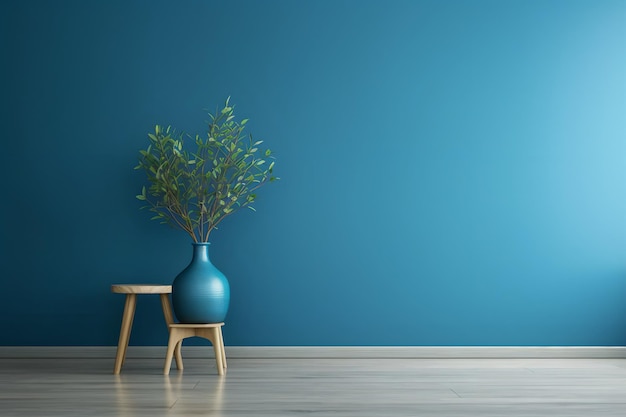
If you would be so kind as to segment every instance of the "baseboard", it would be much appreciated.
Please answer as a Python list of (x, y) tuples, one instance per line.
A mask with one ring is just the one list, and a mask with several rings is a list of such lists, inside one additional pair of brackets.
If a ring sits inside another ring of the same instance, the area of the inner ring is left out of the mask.
[[(509, 346), (505, 347), (481, 346), (462, 347), (452, 346), (438, 347), (434, 346), (380, 347), (358, 346), (335, 347), (327, 346), (226, 346), (227, 356), (231, 359), (311, 359), (315, 358), (336, 359), (352, 358), (357, 359), (469, 359), (559, 358), (607, 359), (611, 358), (626, 359), (626, 346), (591, 346), (543, 347)], [(115, 358), (116, 346), (0, 346), (0, 359), (15, 358)], [(165, 358), (166, 346), (129, 346), (126, 358)], [(209, 346), (183, 346), (183, 356), (189, 358), (213, 358), (213, 349)]]

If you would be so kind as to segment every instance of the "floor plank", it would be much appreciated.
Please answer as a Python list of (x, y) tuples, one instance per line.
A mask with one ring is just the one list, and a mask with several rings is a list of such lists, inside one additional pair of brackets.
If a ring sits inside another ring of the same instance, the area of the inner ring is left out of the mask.
[(0, 359), (0, 415), (4, 417), (142, 416), (271, 416), (275, 417), (307, 415), (324, 416), (380, 416), (489, 417), (493, 416), (578, 417), (626, 416), (626, 359), (276, 359), (231, 359), (226, 377), (217, 376), (214, 361), (206, 359), (186, 359), (183, 373), (173, 369), (169, 376), (162, 375), (162, 359), (128, 359), (120, 376), (112, 375), (113, 359)]

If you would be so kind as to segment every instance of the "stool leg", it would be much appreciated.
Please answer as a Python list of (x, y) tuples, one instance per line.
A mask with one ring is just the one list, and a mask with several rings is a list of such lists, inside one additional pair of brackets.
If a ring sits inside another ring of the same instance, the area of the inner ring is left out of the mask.
[(177, 344), (174, 351), (177, 368), (179, 370), (183, 370), (184, 368), (183, 363), (181, 350), (182, 348), (182, 340), (180, 340)]
[[(174, 319), (170, 301), (169, 298), (169, 294), (160, 294), (161, 303), (164, 315), (165, 320), (169, 331), (169, 325), (174, 323)], [(181, 351), (182, 343), (178, 343), (175, 348), (174, 352), (176, 361), (177, 369), (182, 370), (183, 368), (183, 364)]]
[(223, 352), (221, 339), (220, 334), (220, 330), (219, 326), (211, 329), (213, 334), (213, 338), (212, 342), (214, 346), (214, 350), (216, 358), (216, 363), (218, 375), (224, 375), (224, 368), (225, 368), (223, 360), (224, 353)]
[(223, 339), (223, 335), (221, 325), (218, 329), (218, 331), (220, 342), (222, 354), (223, 367), (226, 369), (227, 368), (227, 364), (225, 352), (225, 348)]
[(130, 318), (130, 321), (128, 329), (128, 335), (126, 343), (124, 347), (124, 349), (122, 357), (122, 367), (124, 366), (127, 352), (127, 349), (129, 344), (131, 332), (133, 326), (134, 320), (134, 314), (136, 309), (136, 305), (137, 295), (133, 294), (134, 295), (132, 304), (132, 314)]
[(164, 368), (164, 375), (169, 375), (173, 354), (175, 350), (176, 346), (180, 346), (184, 338), (195, 336), (194, 329), (186, 329), (176, 328), (170, 327), (170, 333)]
[(169, 338), (164, 367), (164, 375), (169, 375), (173, 354), (176, 347), (179, 344), (181, 335), (177, 328), (169, 328)]
[(219, 339), (219, 333), (217, 332), (217, 328), (213, 327), (214, 328), (208, 328), (196, 329), (196, 336), (202, 337), (209, 340), (212, 344), (214, 349), (218, 375), (224, 375), (224, 369), (222, 359), (222, 352), (221, 345)]
[(136, 294), (127, 294), (126, 297), (124, 310), (118, 345), (114, 369), (114, 374), (116, 375), (120, 373), (122, 365), (123, 365), (125, 358), (130, 336), (133, 320), (136, 304)]

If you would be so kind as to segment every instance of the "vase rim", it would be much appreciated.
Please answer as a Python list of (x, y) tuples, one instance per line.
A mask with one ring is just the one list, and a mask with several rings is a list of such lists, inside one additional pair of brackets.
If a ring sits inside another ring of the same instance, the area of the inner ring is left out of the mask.
[(191, 244), (194, 246), (199, 246), (210, 245), (210, 242), (192, 242)]

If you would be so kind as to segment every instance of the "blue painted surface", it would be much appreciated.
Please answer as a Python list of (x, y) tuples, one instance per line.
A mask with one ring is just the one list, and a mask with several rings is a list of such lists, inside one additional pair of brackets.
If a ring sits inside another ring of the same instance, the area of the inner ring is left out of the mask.
[[(10, 0), (0, 6), (3, 66), (0, 75), (2, 139), (1, 270), (4, 297), (0, 305), (1, 345), (116, 345), (124, 299), (108, 289), (113, 283), (169, 282), (191, 261), (187, 236), (151, 221), (134, 198), (144, 179), (133, 168), (154, 124), (171, 124), (192, 133), (204, 131), (205, 108), (214, 109), (230, 94), (255, 137), (266, 140), (278, 157), (275, 170), (282, 180), (259, 191), (257, 211), (232, 215), (213, 235), (211, 260), (230, 280), (232, 301), (224, 338), (229, 345), (626, 345), (626, 2), (606, 0), (566, 1), (243, 1), (108, 1), (104, 2)], [(167, 343), (157, 297), (141, 296), (130, 344), (150, 345)]]

